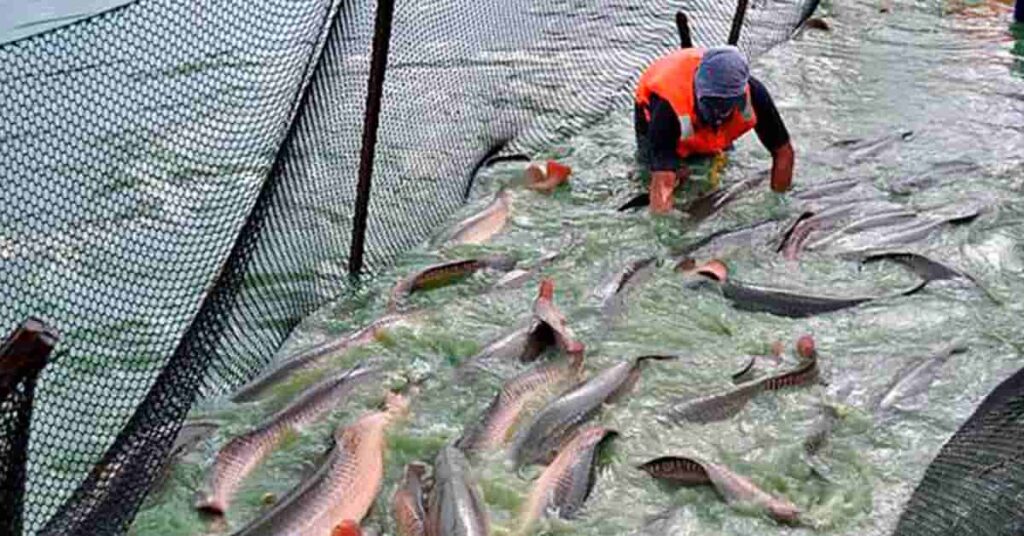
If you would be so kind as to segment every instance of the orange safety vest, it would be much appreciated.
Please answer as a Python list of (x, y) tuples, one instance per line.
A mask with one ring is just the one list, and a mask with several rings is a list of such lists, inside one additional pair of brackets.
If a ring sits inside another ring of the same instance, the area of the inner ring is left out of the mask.
[(698, 126), (698, 118), (695, 106), (694, 83), (697, 71), (705, 50), (696, 48), (690, 48), (673, 52), (657, 60), (647, 68), (640, 78), (635, 96), (636, 102), (642, 106), (647, 119), (651, 119), (648, 107), (652, 93), (669, 102), (680, 121), (681, 135), (676, 147), (677, 154), (684, 158), (694, 154), (705, 155), (717, 154), (755, 126), (756, 118), (750, 98), (750, 88), (748, 83), (744, 105), (735, 111), (717, 130), (703, 125)]

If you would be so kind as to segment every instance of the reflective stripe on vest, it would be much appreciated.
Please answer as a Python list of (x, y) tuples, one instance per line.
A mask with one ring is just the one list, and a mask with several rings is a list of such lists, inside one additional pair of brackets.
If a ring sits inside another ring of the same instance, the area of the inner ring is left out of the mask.
[(705, 127), (697, 128), (698, 122), (695, 108), (694, 79), (705, 49), (691, 48), (673, 52), (657, 60), (647, 68), (640, 78), (635, 96), (636, 102), (642, 106), (649, 121), (650, 115), (647, 109), (652, 93), (667, 101), (680, 119), (681, 136), (676, 147), (677, 154), (682, 157), (698, 154), (714, 154), (722, 151), (738, 138), (753, 128), (757, 121), (750, 98), (750, 89), (748, 84), (744, 105), (733, 113), (725, 123), (717, 129)]

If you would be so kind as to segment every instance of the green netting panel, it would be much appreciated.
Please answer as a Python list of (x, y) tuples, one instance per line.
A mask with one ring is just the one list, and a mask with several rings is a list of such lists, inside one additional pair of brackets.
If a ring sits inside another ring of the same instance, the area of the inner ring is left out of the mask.
[(944, 446), (929, 466), (904, 510), (895, 531), (896, 536), (1018, 536), (1024, 533), (1024, 450), (1024, 368), (1006, 380), (990, 393), (968, 420)]
[[(199, 397), (228, 393), (263, 368), (292, 328), (306, 315), (344, 292), (375, 8), (373, 1), (244, 2), (141, 0), (102, 15), (0, 47), (0, 173), (5, 184), (0, 202), (0, 326), (9, 331), (30, 314), (51, 322), (63, 335), (52, 366), (44, 372), (35, 395), (23, 513), (26, 534), (103, 534), (124, 532), (153, 480), (188, 409)], [(630, 101), (633, 85), (644, 65), (678, 44), (673, 16), (679, 8), (690, 14), (697, 44), (723, 43), (736, 6), (732, 2), (599, 0), (589, 3), (537, 0), (423, 2), (402, 0), (396, 6), (369, 212), (366, 254), (369, 275), (432, 234), (464, 200), (476, 162), (508, 139), (507, 151), (537, 152)], [(752, 1), (740, 45), (753, 56), (787, 38), (817, 2)]]

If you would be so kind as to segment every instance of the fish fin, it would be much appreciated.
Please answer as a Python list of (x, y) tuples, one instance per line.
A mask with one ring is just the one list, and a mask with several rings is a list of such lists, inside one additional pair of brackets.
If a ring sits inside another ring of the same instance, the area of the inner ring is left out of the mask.
[(649, 193), (644, 193), (638, 194), (616, 209), (619, 212), (650, 206), (650, 200)]
[(735, 373), (731, 374), (731, 380), (735, 383), (742, 383), (746, 380), (748, 375), (753, 369), (755, 365), (756, 358), (752, 356), (748, 360), (746, 365), (742, 369)]

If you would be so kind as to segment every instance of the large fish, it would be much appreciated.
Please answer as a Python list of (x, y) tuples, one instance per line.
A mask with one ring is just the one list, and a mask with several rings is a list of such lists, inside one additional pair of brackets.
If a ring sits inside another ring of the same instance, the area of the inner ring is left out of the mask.
[(743, 383), (728, 391), (699, 398), (681, 400), (674, 403), (658, 420), (668, 423), (676, 423), (683, 421), (703, 424), (727, 419), (737, 414), (749, 401), (762, 392), (780, 390), (787, 387), (808, 385), (818, 379), (819, 371), (816, 352), (811, 341), (809, 349), (802, 348), (798, 350), (804, 361), (800, 366), (793, 370), (780, 374)]
[(442, 448), (435, 461), (434, 468), (434, 481), (427, 508), (426, 536), (485, 536), (489, 534), (489, 524), (486, 506), (482, 499), (476, 483), (472, 476), (468, 461), (462, 451), (453, 445), (448, 445)]
[(901, 401), (926, 391), (933, 381), (941, 368), (952, 355), (966, 351), (967, 347), (958, 340), (941, 347), (931, 355), (902, 369), (895, 374), (890, 384), (872, 404), (874, 411), (879, 412), (889, 411)]
[(938, 213), (924, 214), (904, 225), (889, 229), (884, 232), (866, 232), (846, 239), (834, 245), (832, 249), (845, 256), (858, 255), (879, 249), (906, 245), (924, 240), (945, 225), (958, 225), (971, 222), (981, 214), (982, 210), (977, 206), (953, 207), (952, 213)]
[(554, 286), (550, 279), (541, 280), (537, 297), (533, 306), (533, 314), (530, 319), (518, 327), (492, 341), (482, 350), (460, 365), (457, 372), (459, 376), (469, 375), (480, 369), (492, 371), (504, 363), (513, 362), (528, 363), (533, 361), (551, 346), (557, 345), (568, 353), (582, 354), (584, 348), (567, 326), (565, 316), (553, 303)]
[(335, 443), (323, 465), (311, 476), (266, 513), (238, 532), (238, 536), (276, 535), (281, 536), (329, 536), (334, 528), (347, 519), (360, 523), (374, 502), (380, 489), (383, 475), (383, 459), (385, 444), (385, 433), (388, 427), (408, 411), (408, 402), (403, 395), (389, 393), (385, 409), (365, 415), (349, 426), (339, 427), (334, 434)]
[(670, 456), (652, 460), (638, 467), (657, 479), (689, 486), (710, 484), (729, 505), (754, 505), (776, 520), (785, 523), (794, 523), (799, 521), (800, 509), (789, 501), (770, 495), (747, 478), (735, 473), (723, 465), (712, 463), (693, 457), (680, 457)]
[(537, 298), (534, 303), (533, 310), (534, 318), (550, 327), (556, 343), (564, 352), (572, 354), (582, 353), (584, 349), (583, 344), (575, 338), (574, 332), (568, 327), (566, 317), (555, 305), (553, 301), (554, 293), (554, 283), (550, 278), (541, 281)]
[(909, 140), (913, 135), (913, 131), (909, 130), (898, 130), (898, 131), (872, 138), (864, 139), (856, 139), (842, 140), (833, 144), (834, 147), (839, 147), (844, 148), (847, 152), (846, 159), (849, 164), (858, 163), (877, 156), (903, 141)]
[(547, 464), (552, 460), (576, 429), (598, 414), (603, 405), (614, 401), (629, 392), (638, 380), (643, 363), (650, 360), (674, 359), (674, 356), (644, 356), (624, 361), (606, 369), (585, 383), (574, 388), (550, 403), (534, 417), (532, 421), (515, 436), (510, 455), (517, 467), (529, 464)]
[[(703, 195), (684, 204), (679, 208), (688, 223), (699, 223), (716, 214), (723, 208), (744, 193), (753, 189), (769, 177), (767, 172), (761, 172), (750, 178), (742, 180), (727, 189), (718, 189)], [(650, 204), (649, 193), (644, 192), (636, 195), (627, 201), (616, 210), (620, 212), (645, 207)]]
[(657, 257), (647, 257), (631, 261), (595, 290), (594, 294), (599, 300), (601, 311), (607, 316), (615, 314), (629, 290), (641, 284), (652, 276), (657, 266)]
[[(698, 275), (705, 281), (714, 282), (736, 309), (768, 313), (793, 318), (801, 318), (840, 310), (857, 306), (868, 302), (887, 298), (913, 295), (925, 287), (931, 281), (927, 279), (906, 289), (887, 296), (839, 297), (806, 295), (787, 290), (753, 285), (728, 279), (726, 266), (721, 261), (713, 260), (703, 265), (689, 270), (684, 266), (683, 271)], [(698, 278), (697, 283), (703, 282)]]
[(221, 515), (227, 511), (232, 497), (248, 474), (262, 462), (288, 434), (302, 429), (333, 409), (358, 385), (368, 382), (378, 375), (375, 369), (358, 367), (322, 380), (254, 429), (231, 440), (218, 453), (209, 471), (204, 489), (194, 506), (201, 511)]
[(425, 465), (418, 463), (411, 463), (406, 466), (402, 481), (392, 497), (392, 509), (395, 520), (398, 536), (425, 536), (426, 517), (423, 500), (424, 496), (423, 481), (426, 471)]
[(728, 204), (734, 201), (743, 194), (755, 188), (766, 180), (768, 176), (768, 172), (761, 172), (750, 178), (742, 180), (725, 190), (719, 189), (698, 198), (688, 203), (683, 207), (682, 211), (690, 223), (699, 223), (716, 214)]
[(887, 226), (917, 217), (917, 212), (903, 209), (894, 209), (896, 210), (882, 212), (863, 218), (858, 219), (837, 229), (831, 233), (809, 242), (803, 248), (807, 250), (814, 250), (823, 248), (834, 242), (843, 236), (864, 231), (875, 228)]
[(553, 512), (556, 516), (565, 519), (574, 519), (592, 491), (596, 480), (596, 464), (599, 446), (607, 439), (616, 435), (615, 431), (602, 427), (590, 427), (579, 431), (565, 446), (551, 464), (547, 466), (535, 483), (523, 509), (520, 532), (525, 533), (535, 521), (543, 515)]
[(511, 207), (511, 195), (503, 188), (496, 193), (492, 202), (482, 211), (458, 223), (452, 233), (448, 241), (455, 244), (482, 244), (501, 231), (507, 223)]
[(931, 165), (929, 170), (905, 178), (889, 181), (888, 188), (891, 193), (898, 195), (907, 195), (934, 185), (950, 176), (961, 176), (981, 173), (982, 167), (972, 160), (962, 158), (938, 162)]
[(964, 279), (975, 285), (991, 300), (997, 304), (1001, 304), (1000, 300), (996, 297), (972, 275), (946, 265), (921, 254), (899, 250), (873, 250), (859, 261), (863, 264), (867, 264), (887, 260), (900, 264), (923, 279), (933, 280), (956, 279)]
[(672, 255), (677, 263), (696, 257), (704, 258), (721, 256), (738, 249), (753, 248), (759, 247), (769, 242), (769, 237), (773, 236), (784, 223), (773, 219), (769, 219), (749, 224), (723, 229), (712, 233), (673, 251)]
[(469, 453), (481, 450), (495, 449), (503, 445), (507, 441), (509, 432), (518, 420), (524, 409), (531, 403), (541, 399), (555, 391), (562, 389), (579, 381), (582, 371), (583, 357), (581, 353), (569, 355), (566, 359), (546, 362), (522, 373), (505, 383), (481, 418), (468, 427), (455, 445)]
[(402, 279), (392, 289), (389, 294), (388, 311), (396, 311), (408, 296), (417, 291), (445, 286), (482, 270), (489, 269), (506, 272), (514, 268), (517, 263), (516, 259), (503, 255), (496, 255), (488, 257), (463, 259), (445, 262), (427, 267)]
[(375, 341), (389, 329), (420, 317), (419, 313), (400, 313), (386, 315), (355, 331), (314, 346), (291, 355), (275, 363), (266, 371), (237, 390), (231, 399), (236, 402), (248, 402), (256, 399), (269, 388), (287, 379), (298, 372), (319, 367), (328, 359), (351, 349), (369, 344)]

